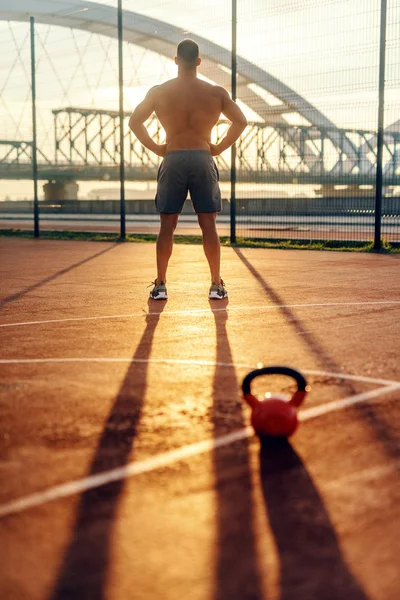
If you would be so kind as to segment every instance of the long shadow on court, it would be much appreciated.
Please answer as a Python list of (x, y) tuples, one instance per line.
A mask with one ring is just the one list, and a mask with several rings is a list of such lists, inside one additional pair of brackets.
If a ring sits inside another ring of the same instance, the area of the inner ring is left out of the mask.
[[(217, 540), (214, 600), (257, 600), (262, 598), (262, 593), (256, 551), (256, 541), (253, 522), (252, 485), (249, 458), (249, 440), (244, 440), (226, 448), (216, 449), (213, 454), (213, 466), (215, 479), (216, 501), (216, 534)], [(226, 328), (228, 313), (224, 311), (214, 312), (216, 332), (216, 365), (213, 383), (213, 398), (212, 417), (214, 436), (218, 437), (246, 426), (239, 393), (239, 386), (234, 366), (222, 366), (217, 363), (233, 364), (233, 359)], [(225, 300), (218, 302), (218, 309)]]
[[(324, 347), (313, 335), (295, 314), (289, 308), (285, 306), (285, 301), (263, 278), (260, 274), (250, 262), (243, 254), (239, 248), (233, 249), (239, 258), (259, 283), (273, 303), (278, 306), (288, 321), (301, 336), (301, 340), (305, 342), (324, 368), (333, 373), (340, 373), (342, 368), (329, 354)], [(398, 459), (400, 452), (400, 446), (398, 442), (398, 436), (390, 422), (390, 417), (386, 419), (382, 416), (378, 415), (373, 406), (365, 403), (361, 405), (355, 404), (352, 408), (358, 412), (368, 425), (372, 425), (376, 437), (383, 445), (387, 453), (393, 458)], [(341, 381), (340, 384), (345, 391), (347, 395), (355, 395), (356, 391), (349, 381)]]
[(316, 487), (303, 462), (286, 439), (277, 439), (263, 440), (260, 451), (260, 474), (266, 511), (278, 550), (280, 566), (280, 600), (308, 600), (312, 599), (335, 600), (366, 600), (367, 598), (359, 584), (350, 571), (342, 554), (335, 530)]
[(104, 249), (99, 252), (69, 266), (43, 279), (36, 283), (31, 285), (20, 291), (7, 297), (0, 301), (0, 309), (12, 302), (19, 299), (30, 292), (43, 286), (54, 280), (59, 277), (89, 262), (111, 250), (115, 248), (119, 244), (113, 244), (113, 245)]
[[(285, 306), (286, 302), (263, 278), (250, 262), (243, 254), (240, 249), (235, 248), (234, 251), (243, 263), (255, 278), (272, 301), (281, 311), (297, 333), (301, 335), (301, 339), (305, 342), (316, 356), (323, 367), (332, 372), (341, 373), (341, 367), (336, 363), (325, 349), (315, 338), (311, 332), (307, 331), (307, 327), (295, 315), (291, 309)], [(353, 386), (344, 380), (341, 384), (349, 393), (355, 393)]]
[[(125, 484), (125, 480), (120, 480), (83, 493), (80, 499), (75, 523), (68, 548), (67, 548), (54, 590), (50, 596), (51, 600), (103, 600), (105, 596), (105, 588), (111, 548), (111, 539), (116, 515)], [(107, 419), (92, 462), (89, 470), (88, 476), (126, 465), (131, 458), (132, 449), (141, 415), (144, 398), (147, 386), (147, 361), (150, 356), (155, 330), (165, 303), (155, 305), (151, 307), (151, 315), (146, 315), (146, 326), (133, 357), (133, 361), (129, 368)], [(138, 359), (144, 362), (135, 363)]]

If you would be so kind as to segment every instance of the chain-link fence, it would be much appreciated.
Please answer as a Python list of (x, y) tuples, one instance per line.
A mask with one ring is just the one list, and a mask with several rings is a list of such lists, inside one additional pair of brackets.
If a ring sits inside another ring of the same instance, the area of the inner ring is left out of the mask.
[[(232, 170), (230, 150), (217, 157), (223, 201), (218, 221), (220, 234), (263, 240), (328, 240), (346, 243), (373, 241), (375, 232), (379, 74), (383, 59), (380, 46), (382, 9), (386, 11), (386, 0), (283, 0), (265, 3), (260, 0), (194, 0), (189, 4), (182, 0), (102, 0), (90, 3), (79, 0), (54, 0), (51, 11), (44, 0), (37, 0), (29, 13), (24, 9), (25, 1), (4, 0), (0, 9), (0, 44), (4, 50), (0, 58), (0, 219), (3, 225), (17, 223), (32, 210), (32, 116), (30, 32), (28, 19), (34, 17), (36, 93), (38, 185), (41, 227), (73, 229), (119, 230), (122, 191), (128, 232), (157, 232), (157, 217), (154, 204), (159, 158), (143, 147), (128, 128), (128, 117), (150, 88), (176, 76), (174, 58), (177, 43), (188, 36), (198, 41), (203, 59), (198, 76), (232, 90), (232, 59), (237, 64), (236, 85), (237, 100), (249, 123), (236, 145), (236, 176)], [(382, 166), (383, 172), (381, 238), (400, 243), (400, 0), (387, 0), (385, 103)], [(180, 232), (198, 234), (197, 219), (188, 201), (180, 221)], [(147, 123), (151, 135), (160, 143), (166, 136), (154, 114)], [(222, 114), (211, 139), (219, 141), (230, 124)], [(121, 172), (120, 122), (123, 126), (124, 168)], [(123, 80), (122, 109), (119, 104), (119, 74)], [(237, 37), (237, 54), (232, 53), (232, 32)], [(122, 21), (122, 37), (118, 32), (118, 6)], [(231, 199), (236, 199), (233, 228)], [(236, 5), (237, 23), (231, 20)], [(119, 46), (122, 50), (123, 64), (119, 59)]]
[(387, 13), (386, 60), (385, 79), (385, 108), (384, 119), (385, 129), (383, 163), (383, 187), (382, 210), (383, 237), (396, 241), (400, 241), (400, 186), (399, 182), (400, 172), (400, 96), (399, 92), (400, 86), (400, 4), (399, 0), (388, 0)]

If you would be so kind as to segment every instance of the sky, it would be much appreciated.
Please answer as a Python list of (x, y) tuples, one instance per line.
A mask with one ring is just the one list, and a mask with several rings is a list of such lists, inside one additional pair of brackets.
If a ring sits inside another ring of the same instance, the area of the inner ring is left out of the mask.
[[(378, 102), (380, 0), (238, 0), (238, 54), (260, 67), (294, 90), (340, 127), (376, 130)], [(39, 147), (50, 156), (54, 156), (54, 133), (52, 109), (68, 106), (93, 107), (118, 110), (117, 43), (109, 37), (61, 27), (36, 25), (38, 135)], [(27, 23), (0, 22), (0, 139), (31, 139), (29, 27)], [(178, 26), (189, 35), (193, 32), (229, 49), (231, 39), (230, 0), (124, 0), (123, 8)], [(137, 46), (124, 44), (124, 108), (129, 111), (141, 100), (149, 87), (176, 75), (173, 62)], [(400, 118), (400, 0), (388, 0), (388, 11), (385, 124), (389, 125)], [(23, 190), (23, 197), (30, 193), (29, 182), (17, 184), (1, 181), (0, 198), (7, 195), (13, 198)], [(116, 0), (99, 0), (99, 4), (116, 7)], [(286, 117), (294, 123), (302, 123), (298, 114)], [(242, 97), (248, 118), (255, 117), (245, 106), (246, 97)], [(53, 0), (52, 4), (56, 13), (58, 0)], [(82, 9), (88, 4), (82, 0)]]

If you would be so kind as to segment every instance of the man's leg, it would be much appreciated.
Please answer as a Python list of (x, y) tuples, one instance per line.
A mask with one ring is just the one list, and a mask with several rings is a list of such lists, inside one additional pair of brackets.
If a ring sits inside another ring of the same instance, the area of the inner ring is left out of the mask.
[(157, 262), (157, 277), (156, 284), (158, 284), (162, 281), (166, 282), (166, 274), (169, 260), (172, 253), (173, 243), (173, 235), (178, 221), (179, 213), (170, 214), (164, 213), (160, 213), (160, 231), (157, 240), (156, 248)]
[(202, 231), (203, 244), (204, 252), (209, 264), (211, 277), (211, 281), (220, 284), (220, 242), (216, 227), (216, 220), (217, 212), (213, 213), (198, 213), (198, 221)]

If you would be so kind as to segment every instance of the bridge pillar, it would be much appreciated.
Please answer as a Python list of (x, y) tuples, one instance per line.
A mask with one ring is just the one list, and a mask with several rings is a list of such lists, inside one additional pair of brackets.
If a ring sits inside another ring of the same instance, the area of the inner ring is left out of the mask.
[(68, 180), (70, 181), (55, 180), (57, 181), (50, 181), (43, 186), (44, 194), (44, 200), (50, 202), (64, 200), (78, 200), (78, 195), (79, 185), (74, 181)]

